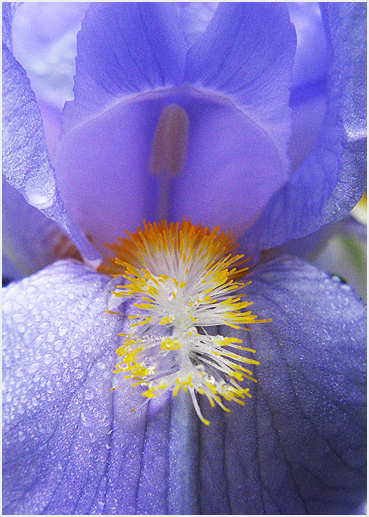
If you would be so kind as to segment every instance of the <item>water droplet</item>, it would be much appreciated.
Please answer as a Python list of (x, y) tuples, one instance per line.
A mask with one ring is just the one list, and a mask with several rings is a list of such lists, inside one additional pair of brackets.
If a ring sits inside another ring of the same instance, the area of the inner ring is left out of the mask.
[(49, 365), (53, 360), (53, 355), (51, 354), (48, 354), (44, 355), (44, 363), (45, 365)]
[(73, 372), (76, 379), (80, 379), (83, 378), (84, 374), (84, 371), (81, 369), (75, 369), (77, 370), (73, 370), (75, 371)]
[(55, 184), (53, 178), (49, 172), (49, 177), (46, 176), (48, 181), (44, 183), (39, 183), (38, 178), (32, 178), (28, 180), (24, 193), (24, 195), (29, 204), (41, 210), (51, 207), (54, 203), (55, 189)]
[(49, 380), (46, 385), (46, 389), (49, 394), (54, 393), (54, 385), (52, 381), (50, 380)]
[(64, 336), (67, 332), (68, 328), (64, 326), (60, 326), (58, 330), (59, 337), (60, 336)]
[(54, 344), (54, 349), (55, 351), (59, 351), (62, 347), (63, 345), (63, 341), (61, 340), (56, 340)]
[(73, 362), (73, 367), (76, 368), (81, 368), (82, 366), (82, 361), (79, 359), (74, 359)]
[(61, 353), (62, 356), (67, 359), (69, 356), (69, 352), (68, 348), (64, 347), (66, 348), (62, 348), (60, 353)]
[(85, 400), (92, 400), (94, 398), (94, 394), (93, 390), (92, 390), (89, 388), (87, 388), (84, 393), (84, 396)]

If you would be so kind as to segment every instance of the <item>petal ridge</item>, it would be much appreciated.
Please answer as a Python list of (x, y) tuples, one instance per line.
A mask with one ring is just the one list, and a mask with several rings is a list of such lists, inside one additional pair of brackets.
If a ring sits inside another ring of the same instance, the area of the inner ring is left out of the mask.
[(92, 118), (125, 99), (146, 91), (167, 88), (182, 81), (185, 50), (185, 41), (179, 25), (179, 20), (175, 5), (168, 3), (134, 3), (115, 2), (92, 4), (86, 14), (77, 42), (76, 74), (74, 91), (75, 100), (65, 104), (63, 130), (67, 134), (72, 128)]
[(290, 22), (287, 8), (280, 4), (220, 3), (205, 32), (201, 35), (187, 54), (186, 62), (185, 79), (195, 86), (225, 94), (247, 115), (265, 130), (276, 146), (287, 168), (287, 144), (290, 133), (290, 113), (288, 105), (289, 91), (292, 81), (292, 73), (293, 59), (296, 47), (296, 36), (294, 27)]

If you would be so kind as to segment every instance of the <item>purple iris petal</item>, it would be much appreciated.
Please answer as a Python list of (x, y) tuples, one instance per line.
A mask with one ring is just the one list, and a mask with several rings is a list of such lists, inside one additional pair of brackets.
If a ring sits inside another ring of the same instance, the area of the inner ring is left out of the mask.
[[(14, 484), (12, 478), (4, 482), (5, 507), (8, 513), (71, 513), (78, 508), (77, 499), (83, 484), (87, 490), (80, 500), (80, 505), (90, 503), (98, 492), (99, 481), (103, 476), (109, 454), (107, 446), (111, 440), (109, 432), (112, 417), (111, 374), (114, 363), (114, 350), (118, 326), (116, 317), (107, 318), (101, 294), (96, 304), (95, 295), (101, 292), (108, 280), (76, 264), (60, 262), (32, 277), (9, 287), (7, 300), (3, 301), (3, 314), (10, 316), (9, 325), (4, 325), (8, 352), (4, 354), (8, 390), (5, 398), (4, 422), (10, 430), (5, 448), (10, 454), (3, 464), (6, 472), (17, 471), (18, 482)], [(98, 316), (104, 327), (104, 340), (93, 327), (93, 321)], [(32, 350), (23, 348), (22, 342), (33, 342)], [(55, 508), (62, 500), (63, 508), (55, 512)], [(18, 375), (14, 367), (16, 362), (19, 366)]]
[(149, 173), (151, 146), (161, 111), (169, 104), (176, 103), (186, 110), (189, 119), (188, 152), (183, 171), (173, 183), (167, 217), (176, 220), (186, 217), (208, 225), (217, 225), (240, 234), (255, 221), (270, 197), (287, 179), (287, 141), (290, 134), (289, 87), (291, 83), (295, 36), (286, 8), (276, 5), (266, 7), (249, 4), (220, 6), (204, 32), (193, 38), (195, 42), (184, 61), (188, 43), (179, 23), (184, 12), (169, 4), (98, 4), (90, 9), (79, 36), (75, 93), (75, 101), (67, 105), (64, 123), (64, 137), (61, 142), (56, 170), (62, 194), (69, 210), (101, 250), (105, 241), (114, 239), (126, 229), (134, 229), (144, 219), (158, 219), (159, 193), (157, 182)]
[(283, 244), (292, 238), (299, 238), (318, 229), (325, 224), (338, 220), (348, 213), (360, 199), (366, 187), (365, 146), (366, 124), (366, 54), (366, 3), (348, 3), (344, 4), (322, 3), (321, 7), (327, 40), (327, 55), (328, 65), (326, 102), (327, 106), (322, 129), (318, 140), (313, 149), (294, 173), (287, 184), (271, 199), (263, 214), (252, 229), (246, 233), (243, 243), (251, 252)]
[(317, 3), (288, 3), (291, 20), (295, 26), (297, 34), (297, 45), (293, 73), (293, 81), (290, 99), (290, 106), (292, 110), (292, 134), (289, 144), (289, 154), (291, 161), (291, 167), (294, 171), (315, 145), (322, 127), (326, 106), (327, 70), (326, 40), (322, 18), (319, 6)]
[[(287, 141), (290, 136), (290, 113), (288, 109), (289, 91), (292, 81), (292, 73), (293, 59), (296, 47), (296, 37), (294, 28), (289, 19), (288, 10), (284, 4), (236, 3), (221, 3), (204, 33), (200, 36), (188, 53), (186, 61), (185, 79), (195, 86), (223, 94), (264, 130), (276, 146), (285, 165)], [(247, 146), (246, 138), (243, 145)]]
[(24, 196), (28, 203), (43, 212), (46, 216), (51, 218), (64, 229), (80, 249), (84, 251), (85, 257), (91, 260), (99, 259), (99, 255), (86, 239), (79, 228), (68, 217), (56, 183), (54, 171), (49, 158), (41, 116), (36, 100), (25, 71), (16, 60), (7, 46), (3, 43), (3, 122), (4, 126), (3, 139), (3, 174), (10, 185), (18, 190)]
[[(3, 294), (4, 358), (4, 456), (4, 513), (109, 513), (113, 514), (152, 513), (258, 514), (263, 513), (353, 513), (362, 501), (364, 488), (363, 451), (365, 444), (365, 383), (364, 379), (365, 341), (365, 309), (351, 289), (298, 259), (281, 258), (257, 268), (250, 274), (251, 284), (246, 290), (259, 317), (274, 315), (273, 323), (254, 325), (250, 333), (241, 334), (256, 350), (260, 366), (256, 367), (258, 382), (244, 408), (233, 403), (229, 414), (202, 402), (202, 410), (212, 424), (205, 428), (194, 414), (188, 414), (189, 398), (174, 404), (164, 397), (132, 412), (141, 402), (140, 388), (132, 388), (122, 380), (120, 388), (111, 394), (114, 353), (123, 319), (105, 312), (108, 279), (74, 262), (60, 262), (29, 278), (7, 287)], [(179, 479), (187, 484), (192, 501), (180, 498)]]
[[(66, 135), (59, 150), (57, 172), (62, 195), (70, 212), (103, 253), (105, 242), (110, 242), (123, 234), (125, 229), (134, 231), (143, 219), (154, 220), (158, 217), (157, 207), (160, 203), (157, 180), (148, 173), (152, 140), (161, 111), (166, 103), (180, 102), (188, 115), (190, 124), (189, 137), (189, 152), (183, 173), (173, 181), (169, 219), (180, 220), (185, 216), (193, 221), (213, 226), (220, 224), (222, 228), (242, 234), (245, 226), (253, 222), (270, 196), (286, 179), (284, 167), (276, 149), (260, 128), (231, 105), (225, 105), (213, 96), (209, 98), (189, 89), (184, 89), (179, 96), (174, 89), (163, 96), (147, 100), (141, 99), (119, 105)], [(223, 134), (227, 134), (226, 143)]]
[[(243, 408), (233, 403), (230, 415), (201, 401), (202, 410), (212, 424), (206, 428), (199, 422), (185, 393), (180, 398), (162, 397), (133, 412), (142, 401), (140, 389), (117, 377), (122, 386), (111, 394), (116, 346), (123, 319), (103, 312), (107, 305), (108, 279), (75, 262), (60, 262), (4, 291), (4, 513), (128, 513), (161, 514), (350, 513), (356, 511), (363, 499), (364, 410), (365, 308), (349, 288), (297, 259), (280, 258), (253, 270), (247, 292), (259, 317), (273, 317), (272, 323), (258, 325), (241, 337), (258, 351), (257, 386), (253, 386), (253, 397)], [(185, 107), (190, 121), (188, 157), (182, 175), (173, 180), (169, 218), (178, 219), (184, 216), (241, 232), (257, 218), (270, 197), (287, 179), (287, 143), (291, 133), (288, 100), (295, 113), (326, 94), (327, 112), (319, 138), (314, 144), (321, 121), (317, 104), (313, 120), (312, 153), (297, 149), (294, 163), (303, 160), (287, 185), (279, 191), (244, 240), (244, 248), (254, 252), (305, 234), (348, 212), (364, 188), (360, 164), (365, 113), (362, 51), (364, 34), (364, 4), (321, 5), (327, 38), (328, 83), (313, 59), (308, 69), (309, 88), (296, 79), (289, 99), (295, 35), (284, 6), (277, 4), (222, 4), (210, 22), (211, 14), (192, 29), (190, 11), (172, 4), (93, 4), (81, 32), (74, 103), (68, 104), (58, 166), (61, 193), (73, 215), (98, 246), (142, 222), (143, 217), (155, 219), (159, 196), (158, 181), (147, 173), (152, 140), (162, 109), (173, 102)], [(39, 111), (24, 70), (12, 57), (10, 31), (11, 8), (5, 5), (4, 108), (6, 130), (4, 169), (7, 179), (31, 202), (69, 231), (89, 258), (96, 256), (64, 211), (46, 148)], [(302, 128), (302, 117), (291, 129)]]
[[(113, 372), (116, 361), (115, 351), (122, 326), (121, 318), (104, 312), (107, 304), (109, 278), (95, 273), (78, 263), (64, 261), (56, 263), (35, 275), (9, 287), (3, 296), (4, 332), (4, 381), (6, 388), (4, 398), (4, 509), (5, 513), (46, 514), (91, 513), (148, 513), (145, 509), (159, 514), (168, 512), (168, 453), (171, 407), (165, 399), (154, 401), (144, 408), (131, 412), (144, 401), (138, 389), (133, 389), (126, 380), (114, 394), (109, 390), (113, 384)], [(185, 432), (182, 420), (178, 425)]]
[(193, 223), (201, 223), (210, 227), (220, 226), (227, 231), (233, 230), (235, 235), (242, 235), (247, 227), (253, 223), (271, 196), (287, 180), (287, 172), (282, 159), (275, 146), (262, 129), (238, 109), (231, 105), (225, 105), (214, 96), (195, 99), (194, 95), (187, 100), (181, 98), (181, 104), (185, 107), (190, 123), (187, 160), (183, 173), (173, 181), (171, 219), (180, 220), (185, 216), (192, 219)]
[(2, 6), (2, 19), (3, 23), (2, 34), (2, 40), (5, 45), (9, 48), (11, 46), (12, 36), (12, 23), (16, 9), (16, 4), (9, 2), (4, 2)]
[(75, 82), (75, 101), (67, 105), (64, 120), (65, 136), (60, 145), (57, 167), (58, 180), (63, 197), (69, 210), (101, 250), (107, 240), (112, 241), (126, 229), (134, 229), (146, 218), (152, 219), (156, 217), (155, 204), (154, 179), (148, 173), (151, 143), (163, 103), (135, 100), (138, 94), (148, 90), (170, 86), (180, 81), (183, 75), (185, 43), (174, 4), (138, 4), (108, 3), (93, 5), (86, 16), (78, 42), (77, 72)]
[(184, 174), (177, 179), (177, 189), (174, 194), (173, 207), (174, 220), (186, 214), (195, 221), (212, 226), (219, 224), (228, 230), (233, 229), (236, 235), (242, 234), (257, 218), (269, 198), (288, 179), (287, 152), (286, 148), (290, 132), (290, 113), (288, 107), (289, 89), (292, 79), (292, 67), (295, 48), (295, 31), (289, 20), (285, 6), (274, 4), (220, 4), (205, 32), (199, 36), (187, 55), (185, 78), (197, 89), (229, 102), (229, 107), (202, 101), (201, 109), (196, 103), (188, 108), (190, 123), (188, 158)]
[(22, 195), (15, 189), (8, 184), (3, 177), (2, 188), (2, 207), (3, 225), (2, 230), (3, 252), (3, 258), (14, 265), (19, 271), (12, 273), (11, 269), (7, 272), (3, 265), (3, 276), (7, 276), (18, 279), (30, 274), (32, 274), (49, 264), (55, 259), (55, 249), (61, 236), (61, 232), (57, 225), (50, 219), (46, 217), (39, 211), (27, 203)]
[(187, 49), (191, 48), (200, 35), (205, 31), (218, 5), (218, 2), (178, 2), (176, 5), (180, 22), (180, 26), (185, 38)]
[(78, 40), (78, 53), (76, 63), (77, 71), (75, 79), (75, 101), (67, 106), (67, 113), (65, 119), (65, 127), (66, 131), (92, 117), (102, 113), (106, 108), (116, 104), (120, 101), (146, 91), (172, 86), (182, 80), (185, 55), (185, 40), (180, 28), (178, 15), (174, 3), (117, 3), (95, 3), (87, 11)]
[[(301, 56), (308, 55), (298, 50), (295, 74), (299, 62), (307, 77), (315, 79), (307, 85), (295, 81), (290, 101), (294, 116), (289, 151), (295, 165), (303, 160), (291, 179), (273, 198), (260, 218), (265, 202), (286, 179), (286, 170), (279, 168), (267, 136), (251, 148), (240, 144), (246, 140), (254, 142), (248, 121), (230, 107), (221, 110), (215, 97), (211, 118), (206, 103), (200, 110), (194, 93), (193, 103), (186, 103), (184, 92), (194, 91), (188, 86), (159, 94), (152, 107), (134, 125), (135, 146), (130, 139), (117, 150), (115, 140), (110, 148), (102, 137), (102, 156), (106, 166), (99, 177), (93, 176), (94, 191), (107, 192), (110, 203), (102, 203), (101, 212), (97, 214), (96, 196), (89, 197), (89, 160), (85, 158), (85, 149), (96, 144), (96, 135), (90, 140), (81, 138), (79, 123), (108, 106), (132, 95), (135, 88), (141, 91), (154, 85), (161, 87), (180, 82), (184, 65), (187, 77), (203, 88), (214, 88), (237, 100), (238, 108), (246, 112), (249, 106), (251, 120), (258, 120), (280, 150), (290, 130), (283, 99), (287, 92), (289, 68), (284, 66), (291, 56), (292, 31), (283, 7), (251, 5), (221, 5), (211, 23), (209, 15), (189, 36), (190, 24), (185, 9), (169, 5), (104, 4), (94, 6), (81, 34), (80, 74), (77, 70), (76, 102), (68, 107), (65, 128), (75, 127), (75, 133), (66, 135), (67, 145), (60, 149), (63, 157), (78, 147), (69, 140), (75, 135), (78, 144), (83, 140), (80, 156), (74, 153), (75, 169), (58, 171), (65, 203), (101, 250), (103, 242), (122, 233), (119, 228), (132, 228), (142, 216), (153, 219), (158, 203), (157, 184), (146, 176), (148, 167), (143, 164), (161, 109), (169, 102), (184, 102), (191, 113), (190, 128), (201, 129), (191, 132), (187, 167), (173, 185), (172, 204), (168, 217), (175, 219), (186, 215), (209, 224), (221, 224), (227, 229), (237, 221), (236, 230), (245, 229), (255, 222), (243, 241), (244, 249), (254, 256), (261, 250), (297, 238), (347, 213), (360, 196), (364, 187), (361, 160), (364, 153), (361, 145), (365, 114), (362, 47), (365, 31), (362, 25), (366, 5), (322, 6), (327, 37), (328, 84), (321, 83), (317, 62), (313, 59), (310, 71)], [(107, 133), (95, 118), (97, 134), (126, 137), (123, 105), (118, 118)], [(26, 131), (30, 147), (41, 153), (40, 167), (51, 179), (47, 156), (39, 146), (39, 132)], [(40, 127), (40, 117), (33, 108), (17, 112), (19, 127)], [(305, 143), (314, 145), (324, 106), (324, 95), (319, 95), (319, 84), (327, 89), (327, 112), (320, 136), (311, 153), (304, 158)], [(6, 93), (6, 102), (30, 98), (29, 86), (21, 72), (18, 81), (23, 92)], [(53, 182), (48, 181), (43, 179), (32, 184), (33, 202), (39, 202)], [(261, 70), (257, 67), (265, 66), (255, 84), (262, 85), (261, 77), (274, 88), (260, 88), (250, 92), (246, 82)], [(119, 13), (121, 9), (129, 11), (128, 21), (137, 23), (118, 38), (114, 36), (124, 21)], [(250, 27), (246, 21), (258, 12), (263, 12), (260, 41), (254, 38), (256, 23)], [(12, 161), (17, 159), (16, 147), (22, 134), (12, 124), (10, 133)], [(215, 58), (209, 62), (206, 50), (214, 42), (215, 48), (221, 40), (226, 42)], [(242, 53), (247, 38), (251, 39), (249, 47), (257, 50), (252, 57)], [(258, 102), (258, 96), (268, 99), (275, 91), (279, 92), (274, 104)], [(120, 220), (121, 209), (136, 216), (126, 225), (126, 220)], [(241, 70), (235, 69), (234, 54), (243, 55)], [(273, 40), (273, 31), (262, 32), (267, 20), (274, 31), (283, 28)], [(226, 66), (218, 67), (225, 48), (229, 49)], [(103, 42), (104, 56), (91, 40), (95, 37)], [(77, 188), (85, 193), (80, 205), (75, 201)], [(116, 43), (120, 45), (119, 59), (114, 65), (114, 55)], [(184, 54), (190, 42), (195, 42), (184, 64)], [(59, 209), (52, 214), (63, 226), (66, 217), (55, 214)], [(33, 157), (27, 162), (33, 171), (28, 178), (35, 177)], [(101, 235), (101, 227), (112, 227), (105, 237)], [(203, 130), (201, 120), (208, 122), (211, 131)], [(146, 145), (140, 158), (135, 155), (142, 144)], [(140, 49), (146, 44), (146, 52), (135, 53), (133, 48)], [(227, 128), (227, 141), (222, 136), (223, 127)], [(138, 109), (131, 104), (125, 108), (129, 111)], [(152, 24), (144, 16), (147, 8)], [(19, 169), (18, 184), (24, 171)], [(317, 30), (313, 23), (309, 34)], [(110, 169), (115, 171), (109, 181)], [(5, 29), (10, 19), (5, 17)], [(5, 171), (10, 170), (5, 159)]]
[[(250, 404), (227, 415), (220, 412), (215, 425), (201, 434), (203, 470), (211, 472), (203, 489), (204, 513), (297, 514), (354, 514), (365, 497), (365, 478), (366, 408), (365, 385), (366, 309), (348, 286), (298, 259), (282, 257), (256, 268), (248, 277), (253, 281), (247, 289), (248, 296), (254, 301), (253, 310), (260, 318), (273, 314), (273, 323), (253, 327), (249, 334), (251, 347), (255, 347), (260, 365), (256, 368), (258, 381)], [(219, 455), (214, 455), (215, 450), (222, 451)]]
[(303, 85), (312, 84), (316, 83), (326, 76), (327, 68), (326, 43), (324, 29), (319, 4), (315, 2), (304, 3), (298, 2), (290, 2), (288, 6), (291, 21), (295, 25), (297, 36), (297, 45), (294, 63), (292, 88), (295, 89)]
[(83, 125), (65, 137), (59, 151), (57, 166), (57, 173), (62, 195), (73, 216), (80, 224), (87, 234), (92, 235), (94, 244), (103, 252), (105, 242), (112, 242), (118, 236), (123, 236), (125, 230), (135, 230), (144, 218), (152, 220), (155, 216), (154, 195), (152, 191), (155, 186), (153, 177), (148, 174), (147, 170), (150, 154), (151, 137), (155, 128), (155, 122), (160, 114), (160, 108), (149, 102), (134, 102), (117, 106), (96, 119)]
[(4, 175), (10, 184), (21, 191), (29, 203), (40, 209), (47, 209), (55, 203), (56, 189), (54, 174), (49, 159), (45, 141), (43, 127), (41, 118), (34, 94), (30, 87), (25, 71), (14, 58), (9, 49), (3, 45), (3, 121), (5, 130), (3, 156)]

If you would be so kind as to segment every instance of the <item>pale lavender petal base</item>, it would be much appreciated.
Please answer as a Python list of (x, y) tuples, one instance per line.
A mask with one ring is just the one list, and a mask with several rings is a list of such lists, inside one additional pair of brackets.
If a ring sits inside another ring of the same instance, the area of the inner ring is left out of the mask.
[(166, 105), (176, 103), (185, 109), (189, 120), (188, 153), (182, 174), (173, 179), (169, 192), (167, 220), (180, 221), (183, 217), (210, 227), (221, 226), (224, 231), (233, 230), (235, 236), (243, 233), (245, 228), (253, 223), (270, 197), (286, 181), (286, 172), (276, 148), (261, 128), (230, 103), (225, 103), (222, 97), (215, 95), (204, 95), (192, 88), (172, 88), (165, 93), (138, 98), (134, 101), (122, 103), (68, 133), (60, 144), (56, 169), (60, 190), (69, 211), (87, 234), (92, 235), (94, 244), (104, 253), (104, 242), (110, 243), (124, 235), (125, 230), (135, 231), (144, 219), (151, 221), (158, 220), (158, 209), (162, 203), (157, 177), (149, 173), (150, 153), (156, 126), (161, 112)]

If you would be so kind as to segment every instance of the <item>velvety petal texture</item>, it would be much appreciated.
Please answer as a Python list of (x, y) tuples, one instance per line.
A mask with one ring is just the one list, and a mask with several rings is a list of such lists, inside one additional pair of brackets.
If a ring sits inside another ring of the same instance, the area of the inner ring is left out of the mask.
[(253, 311), (260, 317), (273, 317), (273, 322), (256, 325), (243, 337), (256, 351), (260, 366), (255, 368), (258, 382), (252, 389), (253, 396), (243, 407), (233, 403), (230, 414), (210, 407), (206, 401), (201, 400), (202, 410), (211, 423), (208, 427), (201, 424), (192, 410), (189, 397), (156, 399), (132, 412), (142, 401), (140, 390), (119, 379), (120, 387), (112, 393), (115, 350), (125, 319), (105, 312), (110, 280), (72, 261), (58, 262), (33, 276), (6, 287), (3, 296), (4, 364), (3, 368), (4, 400), (3, 424), (4, 514), (166, 514), (302, 514), (348, 514), (357, 511), (364, 497), (365, 395), (365, 309), (351, 289), (302, 261), (285, 257), (256, 268), (249, 277), (253, 282), (246, 288), (247, 298), (254, 301)]
[(273, 196), (263, 214), (254, 226), (245, 236), (244, 245), (250, 248), (250, 253), (256, 250), (265, 249), (282, 244), (292, 238), (297, 238), (312, 232), (323, 225), (339, 219), (348, 213), (360, 199), (366, 186), (366, 3), (330, 3), (320, 4), (326, 34), (328, 67), (327, 80), (326, 111), (321, 132), (316, 144), (283, 188)]

